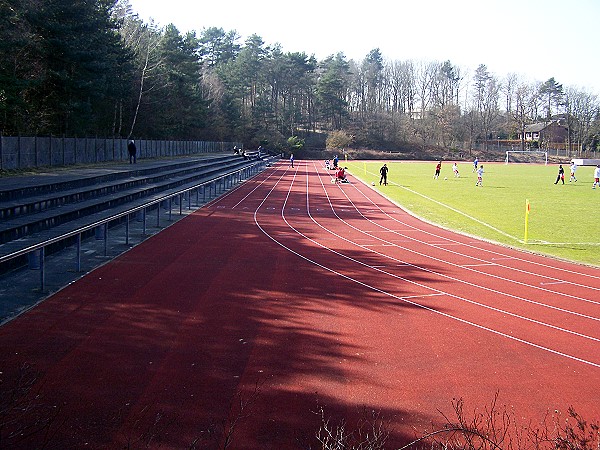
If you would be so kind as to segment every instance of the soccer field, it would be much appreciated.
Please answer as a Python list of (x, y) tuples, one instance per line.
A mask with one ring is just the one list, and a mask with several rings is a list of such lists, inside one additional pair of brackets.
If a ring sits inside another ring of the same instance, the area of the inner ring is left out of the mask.
[[(452, 162), (443, 162), (440, 179), (433, 179), (436, 162), (347, 161), (342, 163), (352, 175), (370, 184), (407, 210), (424, 219), (454, 230), (519, 248), (595, 265), (600, 265), (600, 189), (592, 190), (593, 167), (578, 167), (576, 174), (578, 182), (569, 182), (569, 166), (565, 164), (565, 183), (554, 184), (558, 171), (558, 165), (483, 163), (484, 167), (483, 187), (475, 187), (477, 178), (471, 163), (458, 163), (460, 178), (453, 177)], [(384, 162), (389, 166), (388, 186), (379, 186), (379, 170)], [(526, 201), (530, 204), (527, 238), (525, 243)]]

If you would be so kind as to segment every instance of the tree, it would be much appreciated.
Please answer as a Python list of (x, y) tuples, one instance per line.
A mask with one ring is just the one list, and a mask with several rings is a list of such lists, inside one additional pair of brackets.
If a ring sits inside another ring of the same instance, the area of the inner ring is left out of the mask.
[(341, 129), (343, 125), (343, 120), (348, 114), (347, 105), (348, 107), (347, 97), (349, 86), (349, 64), (345, 57), (341, 52), (336, 55), (328, 57), (320, 64), (316, 90), (316, 99), (320, 116), (320, 120), (324, 121), (326, 126), (333, 130)]
[(453, 135), (460, 113), (458, 106), (458, 97), (460, 77), (460, 72), (458, 68), (453, 66), (448, 60), (437, 66), (437, 69), (431, 81), (431, 86), (433, 106), (431, 113), (431, 118), (435, 121), (434, 126), (437, 143), (446, 149), (453, 138)]
[(198, 40), (198, 53), (201, 62), (204, 68), (212, 68), (229, 62), (234, 60), (240, 51), (240, 46), (237, 42), (241, 36), (235, 31), (224, 32), (224, 28), (210, 27), (202, 30)]
[(540, 86), (539, 91), (539, 95), (546, 112), (546, 119), (548, 120), (552, 118), (553, 114), (553, 107), (557, 109), (561, 106), (564, 94), (562, 85), (555, 81), (556, 80), (552, 77)]
[(313, 125), (313, 95), (314, 73), (316, 66), (316, 61), (314, 57), (309, 57), (304, 53), (282, 53), (279, 47), (274, 47), (270, 54), (266, 66), (266, 75), (270, 89), (270, 100), (269, 111), (277, 125), (277, 131), (285, 135), (294, 134), (299, 127), (311, 129)]
[(512, 102), (514, 105), (514, 109), (512, 110), (511, 117), (515, 124), (520, 135), (521, 145), (521, 150), (525, 150), (525, 126), (533, 121), (534, 114), (535, 102), (537, 94), (532, 87), (525, 83), (519, 83), (515, 89)]
[(122, 92), (128, 56), (120, 40), (118, 25), (111, 12), (115, 5), (115, 0), (98, 0), (91, 2), (49, 0), (42, 3), (24, 0), (4, 10), (2, 32), (2, 65), (0, 75), (6, 82), (4, 110), (14, 112), (13, 127), (20, 131), (39, 133), (105, 133), (109, 131), (114, 101)]
[(591, 146), (592, 140), (592, 128), (595, 120), (598, 116), (599, 112), (598, 100), (597, 96), (574, 88), (567, 88), (563, 97), (565, 108), (565, 114), (567, 125), (569, 131), (568, 136), (569, 140), (568, 145), (570, 152), (573, 139), (577, 147), (577, 153), (581, 152), (585, 146)]
[(326, 141), (326, 149), (332, 149), (341, 150), (351, 145), (354, 139), (353, 136), (342, 130), (338, 130), (332, 132), (328, 134)]
[(484, 139), (484, 144), (487, 149), (487, 140), (491, 138), (492, 124), (499, 115), (498, 102), (499, 100), (500, 86), (496, 78), (489, 73), (486, 66), (482, 64), (477, 67), (474, 77), (475, 85), (475, 90), (473, 100), (473, 106), (476, 112), (479, 123), (479, 128), (480, 132), (479, 137)]
[(194, 137), (201, 138), (204, 125), (205, 107), (201, 97), (199, 82), (200, 64), (196, 53), (198, 46), (195, 34), (190, 32), (182, 36), (177, 28), (171, 24), (165, 28), (159, 47), (160, 56), (165, 84), (163, 90), (162, 106), (156, 113), (162, 118), (161, 129), (169, 136), (180, 139)]
[[(131, 81), (132, 90), (135, 94), (126, 99), (122, 99), (118, 108), (122, 110), (122, 103), (126, 102), (131, 108), (129, 129), (126, 135), (128, 139), (133, 135), (137, 125), (140, 111), (144, 112), (144, 106), (148, 109), (152, 107), (151, 97), (162, 89), (165, 83), (161, 76), (161, 68), (163, 63), (159, 50), (160, 43), (162, 38), (161, 33), (153, 24), (145, 24), (135, 16), (128, 14), (123, 18), (123, 25), (120, 30), (124, 44), (129, 50), (133, 56), (132, 60), (134, 74)], [(149, 130), (155, 129), (157, 124), (153, 123), (154, 117), (149, 110), (145, 113), (144, 128), (139, 132), (149, 137), (154, 136)], [(121, 125), (115, 128), (116, 134), (121, 135)], [(121, 112), (118, 117), (123, 117)]]
[(0, 130), (4, 134), (28, 132), (42, 126), (44, 122), (44, 113), (37, 104), (33, 104), (31, 100), (32, 93), (36, 91), (36, 85), (42, 69), (39, 56), (41, 49), (40, 37), (36, 35), (28, 16), (33, 13), (33, 6), (28, 2), (22, 1), (19, 8), (13, 7), (7, 2), (0, 2)]
[(379, 48), (371, 50), (363, 61), (361, 67), (364, 81), (363, 96), (361, 104), (361, 111), (372, 113), (380, 108), (381, 91), (383, 79), (383, 58)]
[(235, 60), (240, 52), (241, 47), (238, 41), (241, 36), (234, 30), (226, 32), (222, 28), (210, 27), (202, 30), (198, 39), (198, 54), (201, 66), (200, 83), (201, 96), (208, 109), (208, 114), (206, 120), (206, 137), (212, 139), (224, 140), (235, 134), (235, 130), (239, 129), (240, 113), (240, 107), (237, 97), (237, 92), (233, 92), (231, 87), (233, 78), (229, 73), (230, 68), (234, 67)]

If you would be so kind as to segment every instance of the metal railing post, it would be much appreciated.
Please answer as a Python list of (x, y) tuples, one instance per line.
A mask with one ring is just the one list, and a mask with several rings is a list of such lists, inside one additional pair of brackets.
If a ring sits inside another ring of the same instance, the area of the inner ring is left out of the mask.
[(45, 288), (45, 247), (40, 248), (40, 286), (41, 292), (44, 292)]
[(107, 221), (104, 225), (104, 256), (106, 257), (108, 254), (108, 223)]
[(144, 207), (143, 210), (143, 236), (146, 236), (146, 207)]
[(77, 233), (76, 244), (76, 250), (77, 254), (76, 255), (76, 269), (77, 273), (81, 272), (81, 249), (82, 237), (81, 233)]

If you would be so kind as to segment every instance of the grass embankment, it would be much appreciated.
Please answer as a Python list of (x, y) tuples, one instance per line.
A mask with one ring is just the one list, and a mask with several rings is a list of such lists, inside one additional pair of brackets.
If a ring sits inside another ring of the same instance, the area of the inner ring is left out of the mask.
[[(579, 262), (600, 266), (600, 189), (592, 190), (593, 167), (579, 167), (576, 173), (578, 182), (569, 182), (569, 166), (565, 164), (565, 184), (554, 185), (558, 171), (558, 165), (511, 164), (484, 163), (483, 187), (475, 187), (476, 177), (471, 163), (459, 163), (460, 178), (454, 178), (452, 170), (452, 162), (443, 162), (440, 179), (434, 181), (435, 162), (389, 162), (388, 186), (379, 186), (379, 171), (382, 161), (341, 162), (356, 177), (370, 184), (375, 181), (376, 187), (401, 206), (418, 216), (451, 229), (508, 245)], [(524, 242), (526, 209), (526, 199), (530, 202), (527, 243)]]

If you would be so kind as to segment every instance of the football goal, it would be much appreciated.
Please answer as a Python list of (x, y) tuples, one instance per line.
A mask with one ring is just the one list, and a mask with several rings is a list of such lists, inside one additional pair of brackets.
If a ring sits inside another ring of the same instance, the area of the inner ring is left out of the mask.
[(548, 152), (541, 150), (513, 150), (509, 151), (506, 151), (505, 163), (543, 163), (547, 166), (548, 160)]

